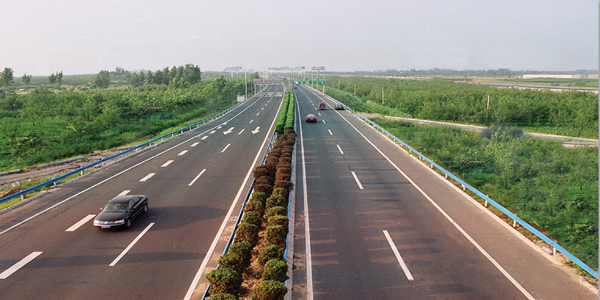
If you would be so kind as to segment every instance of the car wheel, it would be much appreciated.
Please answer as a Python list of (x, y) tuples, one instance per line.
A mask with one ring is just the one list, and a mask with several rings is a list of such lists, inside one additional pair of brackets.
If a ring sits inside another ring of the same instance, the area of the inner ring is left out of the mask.
[(145, 204), (143, 208), (143, 213), (147, 213), (148, 209), (148, 204)]
[(130, 228), (131, 226), (131, 219), (127, 219), (126, 224), (126, 228)]

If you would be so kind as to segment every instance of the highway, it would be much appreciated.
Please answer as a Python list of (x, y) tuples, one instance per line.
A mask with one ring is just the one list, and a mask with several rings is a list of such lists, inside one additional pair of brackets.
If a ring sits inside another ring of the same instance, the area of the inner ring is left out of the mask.
[[(272, 85), (222, 118), (168, 140), (121, 162), (108, 166), (81, 179), (53, 189), (47, 194), (24, 205), (0, 214), (0, 299), (198, 299), (204, 290), (201, 286), (208, 269), (216, 267), (212, 259), (223, 251), (221, 235), (225, 234), (232, 211), (235, 217), (251, 182), (251, 169), (260, 162), (273, 131), (273, 125), (284, 95), (282, 85)], [(135, 220), (131, 228), (122, 230), (102, 230), (92, 226), (92, 219), (108, 201), (119, 194), (146, 194), (149, 199), (149, 211)]]
[[(477, 204), (469, 200), (461, 191), (347, 111), (332, 110), (335, 102), (306, 86), (300, 86), (295, 90), (300, 120), (297, 125), (295, 207), (294, 270), (292, 274), (292, 299), (598, 299), (596, 295), (579, 283), (563, 266), (549, 258), (514, 230)], [(302, 122), (308, 113), (316, 114), (317, 124)], [(316, 110), (319, 101), (327, 104), (327, 110)]]

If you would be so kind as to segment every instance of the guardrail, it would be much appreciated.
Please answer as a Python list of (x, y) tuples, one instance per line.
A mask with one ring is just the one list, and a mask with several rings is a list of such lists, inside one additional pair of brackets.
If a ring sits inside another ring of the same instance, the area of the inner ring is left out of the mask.
[[(256, 180), (254, 179), (252, 182), (247, 194), (243, 202), (232, 232), (230, 236), (222, 254), (223, 255), (227, 253), (234, 239), (235, 233), (238, 228), (242, 218), (243, 213), (245, 206), (250, 198), (252, 194), (253, 188)], [(276, 132), (273, 132), (269, 143), (261, 161), (260, 166), (264, 163), (272, 146), (275, 135), (276, 137)], [(210, 287), (210, 282), (206, 288), (201, 299), (205, 299), (208, 295)], [(219, 269), (220, 265), (219, 267), (218, 263), (215, 269)], [(287, 245), (287, 239), (286, 242)]]
[(462, 185), (463, 191), (469, 190), (485, 200), (487, 208), (487, 203), (491, 204), (502, 212), (514, 221), (514, 227), (518, 224), (525, 228), (542, 240), (552, 246), (554, 250), (559, 252), (583, 269), (595, 278), (598, 279), (598, 272), (588, 266), (572, 254), (562, 247), (555, 241), (551, 239), (529, 224), (490, 198), (450, 172), (437, 164), (432, 160), (428, 158), (378, 125), (360, 114), (351, 113), (356, 117), (362, 119), (375, 128), (387, 135), (392, 139), (419, 157), (419, 159), (423, 160), (430, 164), (431, 168), (436, 168), (443, 173), (444, 173), (446, 178), (450, 177), (452, 179)]
[(145, 143), (134, 146), (126, 150), (77, 169), (60, 176), (13, 194), (0, 199), (0, 203), (8, 201), (17, 197), (21, 197), (24, 201), (24, 195), (49, 185), (54, 184), (72, 175), (79, 173), (83, 175), (83, 171), (92, 167), (128, 153), (148, 145), (150, 145), (155, 142), (169, 136), (174, 137), (175, 134), (182, 133), (186, 130), (194, 128), (212, 121), (217, 120), (246, 102), (244, 101), (233, 106), (208, 119), (194, 123), (188, 126), (176, 130), (153, 139)]

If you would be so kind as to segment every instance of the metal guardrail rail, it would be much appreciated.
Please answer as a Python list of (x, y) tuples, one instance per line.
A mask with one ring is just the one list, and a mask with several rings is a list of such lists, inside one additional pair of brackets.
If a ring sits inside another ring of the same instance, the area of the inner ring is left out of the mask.
[(169, 136), (173, 136), (177, 133), (182, 133), (186, 130), (190, 130), (199, 126), (218, 119), (235, 109), (246, 102), (241, 102), (214, 116), (208, 119), (198, 122), (163, 135), (151, 140), (145, 143), (134, 146), (126, 150), (77, 169), (60, 176), (13, 194), (2, 198), (0, 198), (0, 203), (8, 201), (17, 197), (21, 197), (24, 201), (24, 195), (44, 187), (58, 182), (70, 176), (78, 173), (115, 158), (136, 150), (145, 146), (150, 145), (155, 142)]
[(593, 269), (580, 260), (561, 246), (555, 241), (551, 239), (510, 211), (464, 181), (442, 167), (416, 150), (381, 127), (362, 115), (352, 113), (355, 117), (362, 119), (369, 124), (382, 132), (420, 158), (430, 164), (432, 168), (434, 167), (463, 186), (463, 190), (467, 189), (474, 193), (493, 206), (502, 212), (517, 223), (528, 230), (542, 240), (550, 245), (555, 249), (598, 280), (598, 272)]

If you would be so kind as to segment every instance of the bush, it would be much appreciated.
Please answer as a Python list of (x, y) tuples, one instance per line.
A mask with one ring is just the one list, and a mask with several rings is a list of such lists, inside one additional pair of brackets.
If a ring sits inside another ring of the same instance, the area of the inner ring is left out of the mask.
[(241, 257), (242, 259), (242, 263), (244, 267), (244, 269), (248, 267), (250, 265), (251, 261), (253, 245), (248, 241), (239, 241), (241, 242), (236, 242), (231, 245), (229, 249), (228, 253), (233, 253)]
[(270, 245), (266, 247), (259, 253), (257, 260), (257, 262), (261, 268), (263, 268), (267, 261), (271, 260), (272, 259), (278, 259), (283, 260), (284, 250), (282, 250), (279, 246), (275, 245)]
[(286, 229), (286, 235), (289, 231), (289, 220), (287, 216), (284, 216), (279, 215), (275, 216), (272, 216), (267, 219), (267, 227), (277, 225), (279, 225)]
[(254, 189), (257, 192), (262, 192), (268, 195), (270, 195), (272, 192), (274, 188), (274, 186), (273, 185), (261, 184), (255, 184)]
[(235, 271), (239, 274), (243, 273), (246, 267), (243, 263), (243, 258), (237, 254), (235, 253), (227, 253), (225, 254), (224, 254), (219, 258), (218, 263), (221, 268), (227, 268), (231, 269)]
[(291, 170), (290, 166), (284, 166), (282, 165), (277, 167), (276, 175), (277, 177), (277, 174), (282, 174), (291, 175)]
[(287, 207), (287, 199), (280, 195), (277, 195), (273, 194), (267, 199), (266, 204), (266, 209), (268, 209), (272, 207), (279, 206)]
[(272, 194), (276, 195), (280, 195), (287, 199), (288, 196), (288, 191), (286, 189), (282, 188), (275, 188)]
[(282, 282), (270, 280), (263, 280), (255, 289), (252, 296), (251, 300), (283, 300), (286, 293), (287, 293), (287, 289)]
[(265, 216), (267, 219), (274, 216), (287, 216), (287, 210), (285, 207), (281, 206), (275, 206), (268, 209), (267, 208), (266, 216)]
[(291, 181), (279, 180), (280, 181), (275, 181), (275, 188), (284, 188), (287, 190), (292, 191), (294, 186), (292, 182)]
[(210, 300), (236, 300), (239, 299), (235, 296), (231, 294), (225, 293), (221, 293), (219, 294), (211, 294), (210, 296)]
[(290, 181), (291, 177), (291, 175), (282, 173), (279, 173), (275, 175), (275, 180), (278, 181)]
[(259, 178), (264, 176), (268, 176), (268, 172), (269, 174), (267, 167), (263, 165), (258, 165), (260, 166), (256, 166), (253, 171), (254, 178)]
[(212, 271), (206, 275), (206, 278), (209, 282), (211, 286), (209, 291), (211, 295), (212, 294), (228, 293), (230, 294), (237, 295), (241, 285), (242, 281), (241, 277), (236, 271), (228, 268), (220, 268)]
[(242, 222), (251, 224), (255, 225), (259, 227), (262, 223), (262, 217), (255, 211), (249, 211), (245, 213), (244, 212), (244, 216)]
[(263, 203), (257, 200), (249, 200), (246, 204), (244, 210), (245, 213), (252, 211), (256, 212), (259, 216), (263, 216), (264, 212), (264, 207)]
[(258, 238), (259, 227), (255, 225), (247, 223), (241, 223), (236, 232), (234, 239), (235, 242), (247, 241), (251, 243), (252, 245), (256, 245)]
[(267, 197), (267, 195), (263, 192), (253, 192), (251, 196), (250, 200), (257, 200), (265, 204)]
[(285, 246), (285, 242), (287, 233), (287, 229), (280, 225), (275, 225), (271, 226), (267, 226), (265, 230), (264, 241), (265, 241), (265, 245), (270, 245)]
[(274, 280), (283, 282), (290, 278), (287, 276), (288, 266), (287, 262), (283, 260), (277, 259), (272, 259), (266, 262), (264, 267), (264, 271), (262, 275), (263, 280)]
[(263, 176), (256, 179), (255, 185), (268, 185), (273, 186), (274, 180), (274, 178), (269, 176)]
[(291, 157), (287, 157), (282, 155), (279, 160), (278, 162), (278, 166), (291, 166), (292, 159)]

